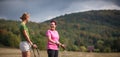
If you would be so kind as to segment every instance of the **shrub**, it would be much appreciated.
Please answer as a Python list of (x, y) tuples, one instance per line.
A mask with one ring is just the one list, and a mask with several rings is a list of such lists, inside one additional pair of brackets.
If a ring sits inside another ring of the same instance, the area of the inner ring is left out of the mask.
[(100, 49), (94, 49), (94, 52), (100, 52)]
[(84, 46), (80, 46), (80, 51), (82, 52), (86, 52), (87, 50), (88, 49)]
[(111, 52), (111, 48), (109, 47), (105, 47), (104, 52)]

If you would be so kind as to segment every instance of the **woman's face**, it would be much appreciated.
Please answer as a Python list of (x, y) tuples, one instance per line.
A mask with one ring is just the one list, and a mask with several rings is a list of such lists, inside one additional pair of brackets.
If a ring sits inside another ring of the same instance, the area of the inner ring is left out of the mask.
[(51, 22), (50, 25), (51, 28), (56, 28), (56, 24), (53, 22)]
[(27, 14), (26, 17), (26, 21), (28, 22), (30, 18), (29, 14)]

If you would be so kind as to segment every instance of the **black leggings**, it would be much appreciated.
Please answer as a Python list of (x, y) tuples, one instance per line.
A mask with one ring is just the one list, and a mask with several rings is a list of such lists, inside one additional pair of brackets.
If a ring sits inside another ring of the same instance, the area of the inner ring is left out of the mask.
[(58, 50), (47, 49), (49, 50), (47, 50), (48, 56), (49, 57), (58, 57)]

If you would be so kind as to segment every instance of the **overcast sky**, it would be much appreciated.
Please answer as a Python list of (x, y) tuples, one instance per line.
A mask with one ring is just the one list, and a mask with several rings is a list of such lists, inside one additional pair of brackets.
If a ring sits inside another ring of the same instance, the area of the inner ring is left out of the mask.
[(36, 22), (42, 22), (56, 17), (61, 15), (73, 13), (77, 12), (81, 12), (91, 10), (96, 10), (111, 9), (115, 9), (120, 10), (120, 0), (0, 0), (0, 18), (2, 18), (14, 20), (20, 20), (19, 17), (25, 12), (31, 13), (30, 14), (30, 20)]

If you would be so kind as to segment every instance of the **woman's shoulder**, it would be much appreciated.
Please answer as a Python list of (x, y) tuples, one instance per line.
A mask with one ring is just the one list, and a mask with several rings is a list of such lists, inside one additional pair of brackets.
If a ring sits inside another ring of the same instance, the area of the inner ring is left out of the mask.
[(19, 26), (21, 29), (26, 28), (27, 28), (25, 24), (21, 23), (20, 24)]
[(25, 24), (21, 23), (20, 22), (20, 26), (25, 26)]
[(49, 30), (48, 28), (47, 32), (51, 32), (50, 28)]

